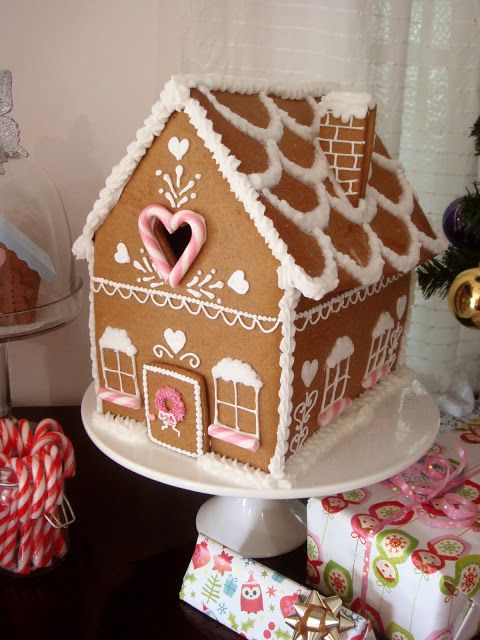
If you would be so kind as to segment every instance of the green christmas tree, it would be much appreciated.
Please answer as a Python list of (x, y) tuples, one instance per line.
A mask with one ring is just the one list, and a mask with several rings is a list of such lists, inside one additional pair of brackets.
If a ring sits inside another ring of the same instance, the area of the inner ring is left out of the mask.
[[(453, 282), (458, 275), (464, 271), (478, 267), (480, 263), (480, 183), (474, 182), (473, 187), (466, 190), (466, 194), (459, 200), (460, 213), (466, 237), (470, 239), (468, 246), (461, 242), (456, 245), (451, 244), (441, 256), (434, 258), (419, 266), (417, 270), (420, 288), (426, 300), (437, 293), (442, 298), (446, 297)], [(480, 115), (472, 128), (470, 134), (475, 140), (475, 155), (480, 157)]]
[(209, 604), (211, 600), (216, 603), (219, 601), (220, 596), (220, 592), (221, 582), (219, 576), (215, 573), (210, 576), (203, 587), (201, 593), (206, 599), (206, 604)]

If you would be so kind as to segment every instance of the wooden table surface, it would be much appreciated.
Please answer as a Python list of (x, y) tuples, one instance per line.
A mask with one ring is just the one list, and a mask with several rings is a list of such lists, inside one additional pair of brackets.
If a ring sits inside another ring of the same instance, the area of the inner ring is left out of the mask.
[[(239, 636), (179, 600), (178, 595), (183, 577), (194, 549), (197, 535), (195, 524), (197, 510), (207, 496), (167, 486), (137, 475), (112, 462), (93, 445), (83, 429), (79, 407), (15, 409), (16, 418), (40, 419), (48, 416), (57, 419), (73, 442), (77, 458), (77, 476), (66, 482), (66, 491), (78, 520), (70, 527), (70, 550), (64, 561), (50, 572), (37, 577), (22, 578), (0, 574), (0, 640), (83, 640), (117, 638), (175, 640), (186, 638), (235, 640)], [(300, 582), (305, 582), (305, 551), (304, 547), (287, 555), (265, 561), (269, 566)]]

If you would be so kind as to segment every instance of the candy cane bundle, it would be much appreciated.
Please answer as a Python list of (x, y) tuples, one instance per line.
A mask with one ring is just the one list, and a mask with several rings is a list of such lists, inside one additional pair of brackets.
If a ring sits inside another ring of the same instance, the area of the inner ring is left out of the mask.
[(57, 420), (43, 419), (34, 430), (27, 420), (0, 419), (0, 567), (19, 574), (27, 574), (37, 569), (47, 567), (66, 554), (67, 548), (64, 529), (75, 519), (63, 491), (64, 479), (75, 475), (75, 458), (72, 445)]

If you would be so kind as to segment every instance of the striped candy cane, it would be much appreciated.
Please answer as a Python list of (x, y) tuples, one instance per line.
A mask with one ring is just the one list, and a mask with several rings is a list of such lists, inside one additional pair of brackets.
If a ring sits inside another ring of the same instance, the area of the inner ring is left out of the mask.
[(58, 530), (44, 517), (44, 513), (55, 514), (58, 505), (64, 500), (63, 489), (63, 478), (75, 475), (75, 456), (70, 440), (64, 435), (62, 427), (57, 421), (50, 419), (42, 420), (33, 434), (30, 423), (26, 420), (15, 421), (3, 418), (0, 422), (0, 472), (4, 480), (14, 483), (8, 497), (10, 502), (0, 507), (0, 564), (3, 568), (23, 574), (29, 573), (32, 569), (49, 566), (55, 557), (63, 557), (67, 549), (63, 532)]
[(10, 431), (7, 425), (7, 422), (11, 422), (7, 419), (3, 418), (4, 419), (0, 419), (0, 450), (4, 456), (9, 456), (11, 451), (12, 445), (10, 438)]
[(123, 393), (112, 391), (104, 387), (100, 387), (96, 395), (102, 400), (110, 402), (114, 404), (132, 409), (139, 409), (141, 405), (141, 401), (139, 397), (127, 395)]
[(0, 508), (0, 558), (1, 558), (6, 539), (6, 533), (8, 524), (10, 517), (10, 507), (7, 503)]
[(13, 469), (17, 479), (18, 488), (17, 489), (17, 516), (20, 522), (23, 524), (29, 519), (32, 494), (31, 478), (28, 468), (22, 459), (14, 458), (11, 462), (12, 469)]
[(215, 437), (225, 442), (230, 443), (253, 452), (257, 451), (259, 444), (258, 438), (220, 425), (210, 425), (208, 428), (208, 433), (211, 437)]
[(351, 405), (352, 401), (349, 397), (343, 397), (337, 401), (332, 405), (323, 411), (318, 417), (317, 422), (320, 427), (324, 427), (336, 418)]
[(5, 422), (8, 434), (9, 440), (9, 452), (7, 455), (23, 457), (25, 448), (19, 432), (15, 423), (11, 420), (7, 419)]
[(43, 449), (54, 443), (62, 451), (63, 464), (63, 475), (66, 477), (72, 477), (75, 473), (75, 460), (73, 448), (70, 441), (63, 433), (53, 432), (49, 432), (44, 435), (35, 442), (31, 452), (32, 455), (36, 455)]
[(13, 569), (15, 566), (17, 539), (17, 534), (19, 525), (19, 521), (17, 515), (17, 500), (15, 495), (10, 504), (9, 512), (9, 516), (5, 532), (4, 542), (1, 554), (0, 555), (0, 566), (7, 569)]
[(64, 557), (67, 552), (67, 546), (64, 532), (62, 528), (55, 528), (53, 532), (53, 548), (54, 556), (60, 558)]
[(49, 566), (52, 562), (53, 558), (54, 544), (54, 533), (55, 529), (48, 520), (44, 518), (40, 520), (43, 524), (43, 551), (38, 560), (39, 564), (37, 565), (41, 568)]
[(58, 468), (58, 463), (53, 464), (52, 455), (57, 459), (58, 450), (56, 446), (52, 446), (49, 453), (42, 451), (39, 455), (43, 464), (45, 475), (46, 488), (43, 508), (46, 514), (51, 514), (55, 507), (58, 497), (58, 484), (57, 480)]
[[(173, 214), (165, 207), (161, 205), (148, 205), (140, 214), (138, 221), (139, 232), (143, 242), (157, 270), (163, 279), (168, 282), (172, 287), (176, 287), (182, 279), (198, 255), (207, 238), (206, 225), (204, 218), (199, 214), (190, 210), (182, 210)], [(162, 223), (169, 233), (173, 233), (185, 224), (189, 225), (192, 233), (189, 243), (172, 269), (154, 234), (154, 224), (157, 219)]]
[(40, 568), (41, 566), (42, 559), (44, 555), (44, 526), (45, 518), (40, 518), (35, 521), (33, 531), (33, 539), (32, 560), (33, 564), (36, 568)]
[(361, 384), (363, 388), (367, 389), (372, 387), (383, 377), (389, 372), (390, 366), (389, 364), (384, 364), (376, 369), (368, 375), (363, 379)]
[(30, 572), (31, 566), (33, 547), (33, 534), (34, 520), (28, 518), (23, 525), (20, 526), (19, 533), (20, 533), (19, 540), (19, 544), (17, 554), (17, 572), (21, 574), (26, 574)]
[(31, 476), (33, 487), (33, 491), (31, 503), (30, 518), (35, 520), (42, 516), (46, 498), (46, 483), (44, 466), (39, 456), (29, 456), (24, 459), (26, 463), (30, 468)]
[(29, 453), (31, 449), (33, 441), (33, 433), (29, 421), (24, 419), (20, 419), (18, 423), (17, 430), (19, 434), (20, 440), (22, 441), (24, 449), (23, 456)]

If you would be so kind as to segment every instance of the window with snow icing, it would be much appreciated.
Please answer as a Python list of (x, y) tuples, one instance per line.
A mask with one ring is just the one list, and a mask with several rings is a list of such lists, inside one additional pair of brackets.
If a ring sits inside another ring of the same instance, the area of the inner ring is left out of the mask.
[(138, 409), (141, 403), (138, 385), (135, 356), (137, 349), (124, 329), (113, 328), (109, 326), (105, 330), (99, 341), (101, 363), (104, 385), (100, 387), (97, 394), (100, 399), (122, 406), (133, 409)]
[(213, 424), (207, 429), (210, 436), (251, 451), (257, 451), (259, 444), (259, 416), (258, 405), (259, 393), (263, 383), (250, 365), (239, 360), (224, 358), (212, 368), (215, 397), (215, 410)]
[(350, 377), (349, 372), (351, 355), (354, 353), (354, 346), (351, 339), (347, 335), (337, 339), (326, 361), (326, 374), (322, 405), (318, 419), (319, 426), (325, 426), (351, 405), (351, 399), (345, 396), (347, 384)]
[(391, 337), (394, 326), (394, 321), (391, 315), (387, 312), (382, 312), (379, 317), (373, 329), (369, 357), (362, 385), (365, 388), (370, 388), (389, 371), (390, 365), (388, 358)]

